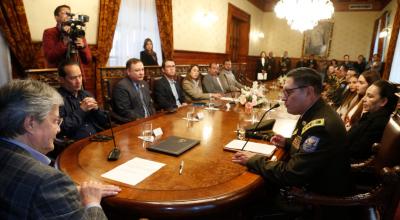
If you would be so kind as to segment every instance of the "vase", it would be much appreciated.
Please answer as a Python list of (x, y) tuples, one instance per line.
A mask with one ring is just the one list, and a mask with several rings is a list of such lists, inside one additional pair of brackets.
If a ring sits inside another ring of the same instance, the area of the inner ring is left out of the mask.
[(245, 113), (247, 114), (251, 114), (253, 110), (253, 105), (249, 102), (248, 101), (245, 105)]

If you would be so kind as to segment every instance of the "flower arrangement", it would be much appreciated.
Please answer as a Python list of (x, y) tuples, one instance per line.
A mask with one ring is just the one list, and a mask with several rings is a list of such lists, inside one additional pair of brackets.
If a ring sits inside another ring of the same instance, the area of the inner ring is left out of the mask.
[(241, 91), (241, 95), (238, 97), (240, 104), (245, 105), (257, 106), (266, 102), (268, 100), (265, 98), (264, 91), (265, 90), (264, 86), (259, 86), (257, 81), (254, 81), (252, 86), (251, 88), (247, 87), (242, 88)]
[(284, 85), (287, 78), (287, 76), (285, 75), (280, 76), (277, 80), (279, 82), (277, 83), (281, 86), (279, 87), (283, 87), (283, 85)]

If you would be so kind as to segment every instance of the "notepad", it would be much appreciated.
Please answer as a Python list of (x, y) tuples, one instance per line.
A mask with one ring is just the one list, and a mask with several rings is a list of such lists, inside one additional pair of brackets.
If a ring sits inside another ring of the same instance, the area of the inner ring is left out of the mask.
[(135, 185), (142, 181), (149, 176), (164, 166), (166, 164), (153, 161), (136, 157), (130, 160), (125, 163), (120, 165), (113, 169), (101, 175), (102, 177), (116, 181), (131, 185)]
[[(256, 153), (262, 154), (270, 158), (276, 149), (276, 146), (267, 144), (264, 144), (252, 142), (248, 142), (246, 145), (244, 150)], [(225, 145), (224, 149), (230, 151), (237, 151), (242, 150), (242, 148), (246, 141), (238, 140), (233, 140), (226, 145)]]

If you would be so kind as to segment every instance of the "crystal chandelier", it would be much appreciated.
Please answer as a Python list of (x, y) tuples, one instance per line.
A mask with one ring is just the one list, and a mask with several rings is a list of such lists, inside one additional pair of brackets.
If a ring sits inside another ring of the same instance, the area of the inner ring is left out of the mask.
[(278, 18), (285, 18), (288, 24), (292, 29), (297, 30), (301, 32), (312, 29), (317, 25), (319, 20), (330, 19), (334, 11), (333, 3), (329, 0), (280, 0), (275, 6), (274, 10)]

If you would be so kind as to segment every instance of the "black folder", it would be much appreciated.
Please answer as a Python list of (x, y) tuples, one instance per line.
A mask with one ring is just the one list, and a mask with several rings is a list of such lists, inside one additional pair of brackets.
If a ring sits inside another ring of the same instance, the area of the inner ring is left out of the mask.
[(201, 141), (192, 139), (175, 136), (171, 136), (166, 139), (158, 143), (147, 148), (148, 150), (162, 153), (170, 155), (177, 156), (181, 154), (190, 149), (196, 145), (200, 143), (200, 142)]

